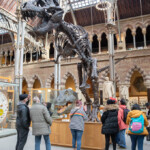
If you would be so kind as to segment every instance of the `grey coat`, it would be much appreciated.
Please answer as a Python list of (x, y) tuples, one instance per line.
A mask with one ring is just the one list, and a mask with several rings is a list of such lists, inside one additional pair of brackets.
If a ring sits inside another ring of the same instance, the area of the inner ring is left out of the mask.
[(35, 105), (34, 103), (30, 110), (30, 115), (32, 123), (32, 134), (35, 135), (47, 135), (51, 133), (50, 127), (52, 123), (52, 120), (49, 113), (47, 109), (44, 105), (36, 103)]
[(84, 131), (84, 122), (88, 119), (86, 114), (83, 109), (84, 108), (79, 108), (75, 107), (77, 108), (72, 109), (70, 114), (71, 118), (70, 117), (71, 120), (70, 125), (70, 129), (81, 130), (79, 131)]

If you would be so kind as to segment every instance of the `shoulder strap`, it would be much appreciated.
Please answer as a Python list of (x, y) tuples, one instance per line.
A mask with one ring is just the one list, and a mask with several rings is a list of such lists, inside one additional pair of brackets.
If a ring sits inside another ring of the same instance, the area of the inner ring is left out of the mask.
[(73, 114), (71, 115), (71, 119), (74, 115), (79, 109), (78, 109), (76, 110), (75, 110)]

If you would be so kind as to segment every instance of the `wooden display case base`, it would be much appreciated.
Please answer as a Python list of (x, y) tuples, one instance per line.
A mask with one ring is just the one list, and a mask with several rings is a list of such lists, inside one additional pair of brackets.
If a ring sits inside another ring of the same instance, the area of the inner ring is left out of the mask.
[[(102, 134), (101, 133), (102, 124), (100, 123), (85, 123), (85, 129), (82, 138), (82, 149), (102, 150), (105, 149), (105, 136)], [(72, 145), (72, 136), (69, 128), (69, 124), (71, 123), (67, 122), (57, 121), (53, 121), (51, 128), (50, 140), (52, 145), (62, 146), (71, 147)]]

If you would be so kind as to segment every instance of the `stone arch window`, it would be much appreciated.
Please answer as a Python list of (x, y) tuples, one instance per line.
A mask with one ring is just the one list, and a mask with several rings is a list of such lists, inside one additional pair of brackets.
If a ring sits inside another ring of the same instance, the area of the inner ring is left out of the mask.
[(131, 29), (128, 28), (126, 31), (126, 39), (125, 37), (126, 43), (126, 49), (128, 50), (134, 47), (133, 44), (133, 38)]
[(147, 46), (150, 46), (150, 25), (148, 25), (146, 29), (146, 40)]
[(99, 51), (99, 45), (98, 36), (96, 34), (93, 36), (92, 49), (92, 53), (98, 53)]
[(23, 78), (22, 87), (22, 93), (25, 94), (29, 94), (27, 81), (25, 80), (27, 79)]
[(33, 84), (33, 88), (41, 88), (41, 84), (39, 79), (37, 78), (36, 78)]
[(140, 97), (146, 97), (147, 95), (147, 89), (145, 85), (144, 84), (144, 80), (141, 74), (142, 73), (137, 72), (139, 71), (134, 71), (131, 77), (130, 81), (129, 96), (131, 97), (135, 97), (135, 100), (132, 102), (130, 103), (135, 103), (144, 104), (147, 102), (140, 101)]
[(51, 88), (54, 89), (54, 77), (51, 82)]
[(30, 53), (29, 50), (26, 54), (26, 62), (30, 62)]
[(117, 47), (117, 41), (116, 34), (114, 34), (114, 48), (116, 51)]
[(136, 32), (136, 47), (144, 47), (144, 39), (142, 31), (143, 30), (139, 27), (137, 27)]
[(54, 44), (52, 43), (50, 43), (50, 47), (49, 56), (50, 59), (54, 59)]
[(101, 36), (101, 51), (104, 52), (108, 51), (108, 42), (106, 34), (107, 33), (103, 33)]
[(66, 89), (70, 88), (71, 89), (74, 91), (76, 91), (76, 86), (74, 81), (72, 77), (73, 76), (69, 76), (66, 81), (65, 86)]

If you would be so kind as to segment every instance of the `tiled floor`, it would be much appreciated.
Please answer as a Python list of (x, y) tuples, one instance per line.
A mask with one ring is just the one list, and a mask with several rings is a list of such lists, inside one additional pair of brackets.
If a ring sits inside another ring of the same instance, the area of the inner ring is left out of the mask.
[[(15, 150), (16, 138), (16, 134), (15, 136), (11, 136), (3, 138), (0, 138), (0, 150)], [(24, 150), (34, 150), (34, 135), (33, 137), (30, 131), (29, 135), (28, 140), (25, 146)], [(52, 146), (51, 150), (72, 150), (72, 148), (62, 147), (60, 147)], [(144, 150), (150, 150), (150, 142), (147, 142), (145, 139), (144, 144)], [(127, 146), (127, 150), (131, 150), (131, 145), (130, 138), (128, 137), (126, 137)], [(45, 144), (43, 139), (42, 138), (41, 145), (41, 150), (45, 150)], [(112, 150), (112, 146), (110, 146), (110, 150)]]

